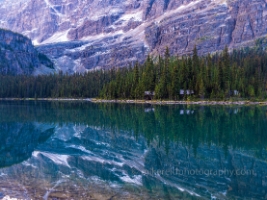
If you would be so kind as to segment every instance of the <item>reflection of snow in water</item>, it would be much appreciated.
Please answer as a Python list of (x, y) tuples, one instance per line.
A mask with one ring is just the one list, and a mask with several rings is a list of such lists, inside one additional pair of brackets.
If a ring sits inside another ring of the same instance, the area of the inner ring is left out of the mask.
[(68, 158), (71, 156), (66, 155), (62, 155), (49, 153), (43, 152), (34, 151), (32, 154), (33, 156), (37, 158), (39, 154), (40, 154), (48, 158), (54, 162), (55, 163), (60, 165), (64, 165), (68, 167), (70, 167), (70, 165), (68, 163)]
[[(46, 143), (55, 143), (59, 142), (58, 148), (51, 149), (52, 153), (42, 149), (44, 146), (32, 153), (32, 158), (22, 163), (22, 165), (27, 166), (27, 169), (36, 170), (49, 159), (56, 164), (57, 174), (57, 180), (56, 185), (50, 185), (46, 193), (43, 197), (47, 199), (51, 193), (55, 192), (57, 188), (61, 183), (66, 183), (61, 180), (70, 181), (70, 182), (74, 180), (78, 183), (82, 181), (103, 185), (108, 184), (108, 187), (113, 188), (122, 188), (124, 187), (123, 183), (135, 187), (145, 187), (146, 182), (143, 182), (144, 178), (151, 178), (154, 183), (161, 183), (169, 187), (175, 188), (180, 191), (196, 196), (200, 194), (178, 182), (171, 180), (167, 177), (161, 176), (152, 176), (147, 172), (145, 164), (145, 157), (150, 151), (147, 146), (142, 144), (143, 138), (139, 139), (141, 140), (136, 142), (136, 138), (124, 133), (116, 135), (115, 139), (112, 139), (113, 135), (103, 131), (90, 128), (79, 129), (81, 137), (77, 138), (74, 133), (75, 128), (70, 125), (66, 127), (62, 127), (62, 130), (68, 130), (72, 131), (72, 135), (66, 132), (69, 141), (65, 142), (66, 137), (64, 137), (63, 132), (59, 132), (62, 137), (59, 137), (55, 140)], [(194, 114), (193, 110), (189, 110), (182, 109), (183, 115)], [(109, 172), (115, 179), (110, 178), (105, 176)], [(88, 140), (88, 144), (81, 143), (85, 138)], [(41, 169), (39, 173), (45, 173)], [(137, 173), (132, 173), (132, 169)], [(103, 169), (98, 167), (102, 165)], [(96, 166), (96, 169), (95, 169), (91, 166)], [(0, 177), (5, 175), (1, 173)], [(51, 180), (47, 180), (54, 184)]]
[(79, 157), (85, 160), (91, 161), (93, 162), (97, 162), (102, 164), (106, 164), (115, 165), (122, 167), (124, 164), (119, 162), (111, 161), (100, 158), (96, 156), (81, 156), (83, 157)]
[(46, 192), (46, 193), (43, 198), (46, 200), (47, 200), (51, 192), (53, 192), (57, 186), (63, 182), (65, 181), (59, 180), (58, 180), (54, 186)]
[(126, 174), (125, 174), (121, 177), (121, 181), (122, 180), (125, 182), (138, 185), (142, 185), (142, 176), (140, 175), (134, 175), (133, 178), (131, 178)]
[(81, 137), (81, 133), (85, 131), (84, 130), (89, 126), (81, 125), (77, 125), (73, 126), (73, 128), (75, 133), (74, 136), (80, 139)]
[(0, 173), (0, 177), (6, 176), (8, 175), (2, 172)]
[(36, 166), (32, 164), (27, 161), (23, 161), (25, 162), (22, 162), (22, 166), (23, 165), (28, 167), (37, 168)]
[(55, 134), (54, 133), (53, 138), (59, 139), (66, 142), (67, 141), (71, 140), (73, 136), (75, 133), (73, 129), (73, 126), (64, 126), (62, 127), (56, 127)]
[[(101, 138), (97, 139), (93, 137), (86, 138), (90, 141), (90, 151), (85, 146), (81, 145), (75, 145), (73, 144), (65, 146), (65, 148), (70, 149), (75, 149), (80, 150), (81, 155), (77, 156), (81, 159), (88, 162), (89, 165), (94, 165), (94, 163), (98, 163), (102, 165), (104, 170), (110, 171), (113, 175), (115, 177), (127, 184), (131, 184), (134, 186), (143, 186), (143, 177), (151, 176), (145, 172), (147, 172), (144, 164), (146, 155), (149, 150), (143, 147), (135, 141), (135, 138), (130, 136), (126, 137), (126, 135), (122, 134), (119, 140), (123, 138), (129, 142), (133, 143), (137, 146), (134, 149), (123, 146), (119, 143), (116, 143), (115, 146), (111, 145), (105, 145), (108, 143), (103, 142)], [(55, 164), (68, 166), (75, 173), (77, 177), (88, 180), (92, 178), (85, 175), (79, 166), (69, 166), (68, 159), (72, 159), (70, 158), (77, 155), (70, 156), (62, 155), (56, 153), (54, 154), (43, 152), (38, 152), (36, 151), (32, 154), (37, 158), (39, 154), (43, 155), (53, 161)], [(161, 182), (170, 186), (176, 188), (180, 191), (184, 192), (185, 191), (190, 194), (195, 196), (199, 196), (199, 195), (178, 185), (174, 183), (170, 182), (163, 177), (156, 176), (152, 178), (154, 178)], [(114, 186), (118, 187), (117, 181), (108, 180), (110, 187)], [(100, 175), (99, 177), (93, 177), (98, 181), (105, 181)], [(186, 114), (190, 114), (194, 112), (190, 110), (185, 110)], [(87, 129), (83, 129), (80, 133), (82, 137), (82, 133)], [(130, 170), (134, 170), (137, 174), (135, 174)], [(102, 131), (97, 131), (101, 135)], [(66, 130), (63, 126), (62, 129)]]

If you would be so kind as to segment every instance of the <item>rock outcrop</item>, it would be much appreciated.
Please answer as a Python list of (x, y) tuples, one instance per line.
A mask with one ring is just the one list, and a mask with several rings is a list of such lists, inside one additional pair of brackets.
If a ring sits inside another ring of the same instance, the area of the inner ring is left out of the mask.
[(137, 60), (143, 61), (147, 54), (157, 55), (162, 54), (166, 46), (169, 46), (172, 55), (179, 55), (190, 54), (195, 44), (200, 53), (204, 54), (221, 50), (227, 45), (231, 48), (237, 48), (249, 45), (254, 45), (256, 39), (266, 36), (267, 30), (267, 9), (266, 0), (161, 0), (101, 1), (92, 0), (88, 1), (74, 0), (21, 0), (14, 2), (10, 0), (4, 0), (0, 6), (0, 26), (7, 28), (26, 35), (33, 40), (34, 44), (39, 45), (38, 49), (55, 61), (57, 69), (69, 72), (82, 72), (97, 68), (107, 68), (113, 66), (120, 67)]
[(24, 36), (7, 30), (0, 29), (0, 74), (7, 75), (26, 74), (24, 75), (34, 74), (52, 72), (54, 67), (52, 62), (45, 55), (38, 52), (32, 44), (31, 40)]

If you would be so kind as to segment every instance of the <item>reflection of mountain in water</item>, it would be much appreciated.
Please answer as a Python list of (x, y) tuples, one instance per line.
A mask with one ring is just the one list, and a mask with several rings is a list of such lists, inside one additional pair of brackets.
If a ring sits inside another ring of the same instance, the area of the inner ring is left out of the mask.
[[(247, 197), (260, 199), (266, 195), (266, 182), (261, 181), (264, 176), (267, 172), (267, 162), (256, 158), (253, 151), (242, 151), (229, 149), (226, 155), (224, 149), (213, 145), (213, 146), (202, 145), (197, 148), (197, 155), (194, 154), (194, 150), (188, 146), (181, 143), (171, 142), (167, 154), (163, 147), (158, 147), (156, 140), (147, 146), (145, 138), (141, 136), (137, 140), (128, 132), (113, 132), (108, 130), (104, 131), (94, 127), (80, 126), (68, 124), (61, 127), (56, 130), (54, 135), (46, 142), (38, 146), (31, 158), (19, 165), (3, 170), (2, 173), (8, 175), (1, 178), (5, 180), (22, 180), (22, 175), (27, 175), (27, 180), (19, 183), (27, 188), (33, 188), (41, 193), (34, 193), (31, 189), (27, 190), (27, 195), (32, 198), (37, 199), (43, 196), (56, 198), (58, 194), (64, 189), (64, 195), (61, 199), (75, 198), (75, 195), (83, 195), (84, 199), (89, 195), (97, 192), (107, 197), (116, 195), (116, 199), (122, 199), (130, 196), (134, 199), (141, 197), (155, 199), (159, 198), (168, 199), (177, 199), (185, 197), (196, 198), (208, 198), (212, 196), (222, 199), (238, 197)], [(232, 176), (229, 174), (218, 176), (211, 174), (194, 175), (186, 174), (160, 174), (162, 170), (171, 172), (172, 168), (186, 171), (201, 169), (214, 171), (221, 169), (230, 171), (248, 169), (253, 170), (253, 174), (241, 176)], [(19, 193), (12, 187), (12, 193)], [(17, 190), (21, 190), (20, 186), (16, 186)], [(266, 150), (263, 153), (266, 159)], [(91, 188), (90, 192), (85, 189)]]
[[(30, 103), (21, 103), (15, 110), (11, 104), (1, 107), (0, 109), (9, 109), (5, 117), (10, 121), (15, 115), (22, 121), (30, 121), (34, 119), (40, 123), (56, 123), (54, 133), (46, 142), (42, 142), (35, 146), (31, 157), (20, 164), (0, 170), (0, 194), (7, 195), (12, 193), (14, 197), (40, 199), (75, 199), (79, 197), (83, 199), (141, 199), (210, 199), (215, 196), (219, 199), (242, 199), (246, 198), (263, 199), (267, 197), (267, 176), (266, 127), (266, 107), (236, 107), (162, 106), (153, 106), (153, 112), (146, 112), (147, 106), (121, 105), (101, 105), (78, 103), (38, 103), (34, 105)], [(181, 114), (181, 110), (190, 110), (190, 114)], [(210, 170), (200, 174), (196, 174), (196, 170)], [(214, 173), (219, 170), (227, 170), (220, 175)], [(229, 173), (236, 171), (246, 173), (238, 175)], [(36, 129), (24, 128), (30, 132), (36, 132)], [(21, 117), (27, 111), (27, 117)], [(24, 143), (28, 143), (27, 138)]]
[[(149, 198), (156, 199), (169, 197), (173, 199), (183, 196), (194, 200), (196, 197), (190, 197), (185, 187), (185, 193), (178, 189), (176, 185), (170, 187), (166, 185), (159, 179), (145, 174), (146, 170), (145, 162), (147, 153), (149, 150), (143, 137), (136, 139), (127, 132), (116, 132), (99, 130), (98, 128), (79, 125), (69, 124), (56, 129), (55, 134), (44, 143), (38, 146), (33, 153), (31, 158), (21, 164), (0, 171), (4, 176), (0, 177), (0, 187), (4, 195), (10, 195), (12, 194), (18, 198), (24, 198), (26, 197), (36, 199), (47, 198), (68, 199), (80, 197), (88, 200), (90, 195), (96, 199), (110, 199), (113, 195), (113, 199), (132, 199)], [(24, 194), (19, 193), (24, 188), (28, 188)], [(57, 195), (64, 190), (64, 194), (60, 197)], [(12, 184), (7, 187), (3, 182)], [(99, 197), (100, 194), (104, 196)]]
[(229, 147), (251, 149), (259, 149), (259, 157), (260, 155), (260, 150), (267, 148), (267, 135), (265, 130), (267, 130), (267, 107), (258, 106), (195, 106), (191, 105), (153, 106), (142, 105), (94, 104), (86, 102), (13, 102), (6, 101), (0, 103), (0, 121), (4, 119), (5, 122), (11, 122), (15, 120), (21, 122), (33, 122), (58, 124), (69, 123), (82, 124), (97, 127), (101, 129), (110, 129), (114, 131), (122, 130), (128, 132), (133, 132), (135, 136), (142, 135), (149, 142), (156, 138), (159, 138), (159, 145), (163, 145), (168, 149), (168, 143), (172, 141), (182, 142), (195, 148), (202, 144), (212, 145), (213, 144), (221, 146), (225, 149)]
[(19, 163), (29, 158), (36, 147), (41, 143), (46, 141), (53, 133), (53, 126), (49, 125), (34, 123), (30, 123), (4, 122), (0, 122), (0, 139), (1, 143), (0, 154), (0, 168), (10, 166), (14, 164)]

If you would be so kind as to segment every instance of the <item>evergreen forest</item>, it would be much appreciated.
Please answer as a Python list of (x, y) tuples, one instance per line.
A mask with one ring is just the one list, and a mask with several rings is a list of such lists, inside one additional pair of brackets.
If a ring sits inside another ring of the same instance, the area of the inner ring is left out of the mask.
[(34, 76), (22, 75), (0, 75), (0, 98), (92, 98), (99, 97), (103, 99), (144, 99), (146, 92), (150, 94), (151, 99), (160, 100), (181, 100), (204, 99), (212, 99), (217, 100), (234, 98), (239, 99), (266, 99), (267, 75), (267, 54), (263, 48), (246, 48), (229, 52), (227, 46), (221, 53), (210, 54), (203, 56), (199, 56), (195, 46), (191, 56), (184, 56), (180, 57), (170, 56), (169, 48), (166, 48), (164, 55), (153, 58), (148, 56), (144, 63), (136, 63), (123, 68), (113, 68), (105, 70), (96, 70), (81, 74), (76, 73), (71, 75), (61, 73), (55, 74)]

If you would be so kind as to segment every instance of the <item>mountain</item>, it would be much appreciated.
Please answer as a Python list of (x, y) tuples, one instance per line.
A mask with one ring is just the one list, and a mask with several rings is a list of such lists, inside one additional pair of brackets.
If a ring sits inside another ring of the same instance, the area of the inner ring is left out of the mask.
[(45, 55), (38, 52), (32, 44), (31, 40), (24, 36), (20, 34), (15, 33), (11, 31), (0, 29), (0, 74), (4, 75), (8, 74), (9, 75), (26, 74), (24, 75), (36, 74), (34, 75), (53, 72), (54, 69), (53, 64)]
[(56, 63), (57, 68), (65, 72), (82, 72), (97, 68), (107, 68), (113, 66), (124, 66), (136, 60), (143, 61), (147, 54), (157, 55), (162, 53), (167, 45), (172, 55), (181, 55), (190, 54), (195, 44), (200, 54), (222, 50), (227, 44), (231, 49), (254, 44), (255, 39), (263, 37), (267, 34), (267, 5), (265, 0), (126, 0), (90, 0), (86, 1), (82, 0), (2, 0), (0, 7), (0, 26), (23, 34), (32, 39), (34, 44), (38, 46), (38, 50), (47, 55)]

